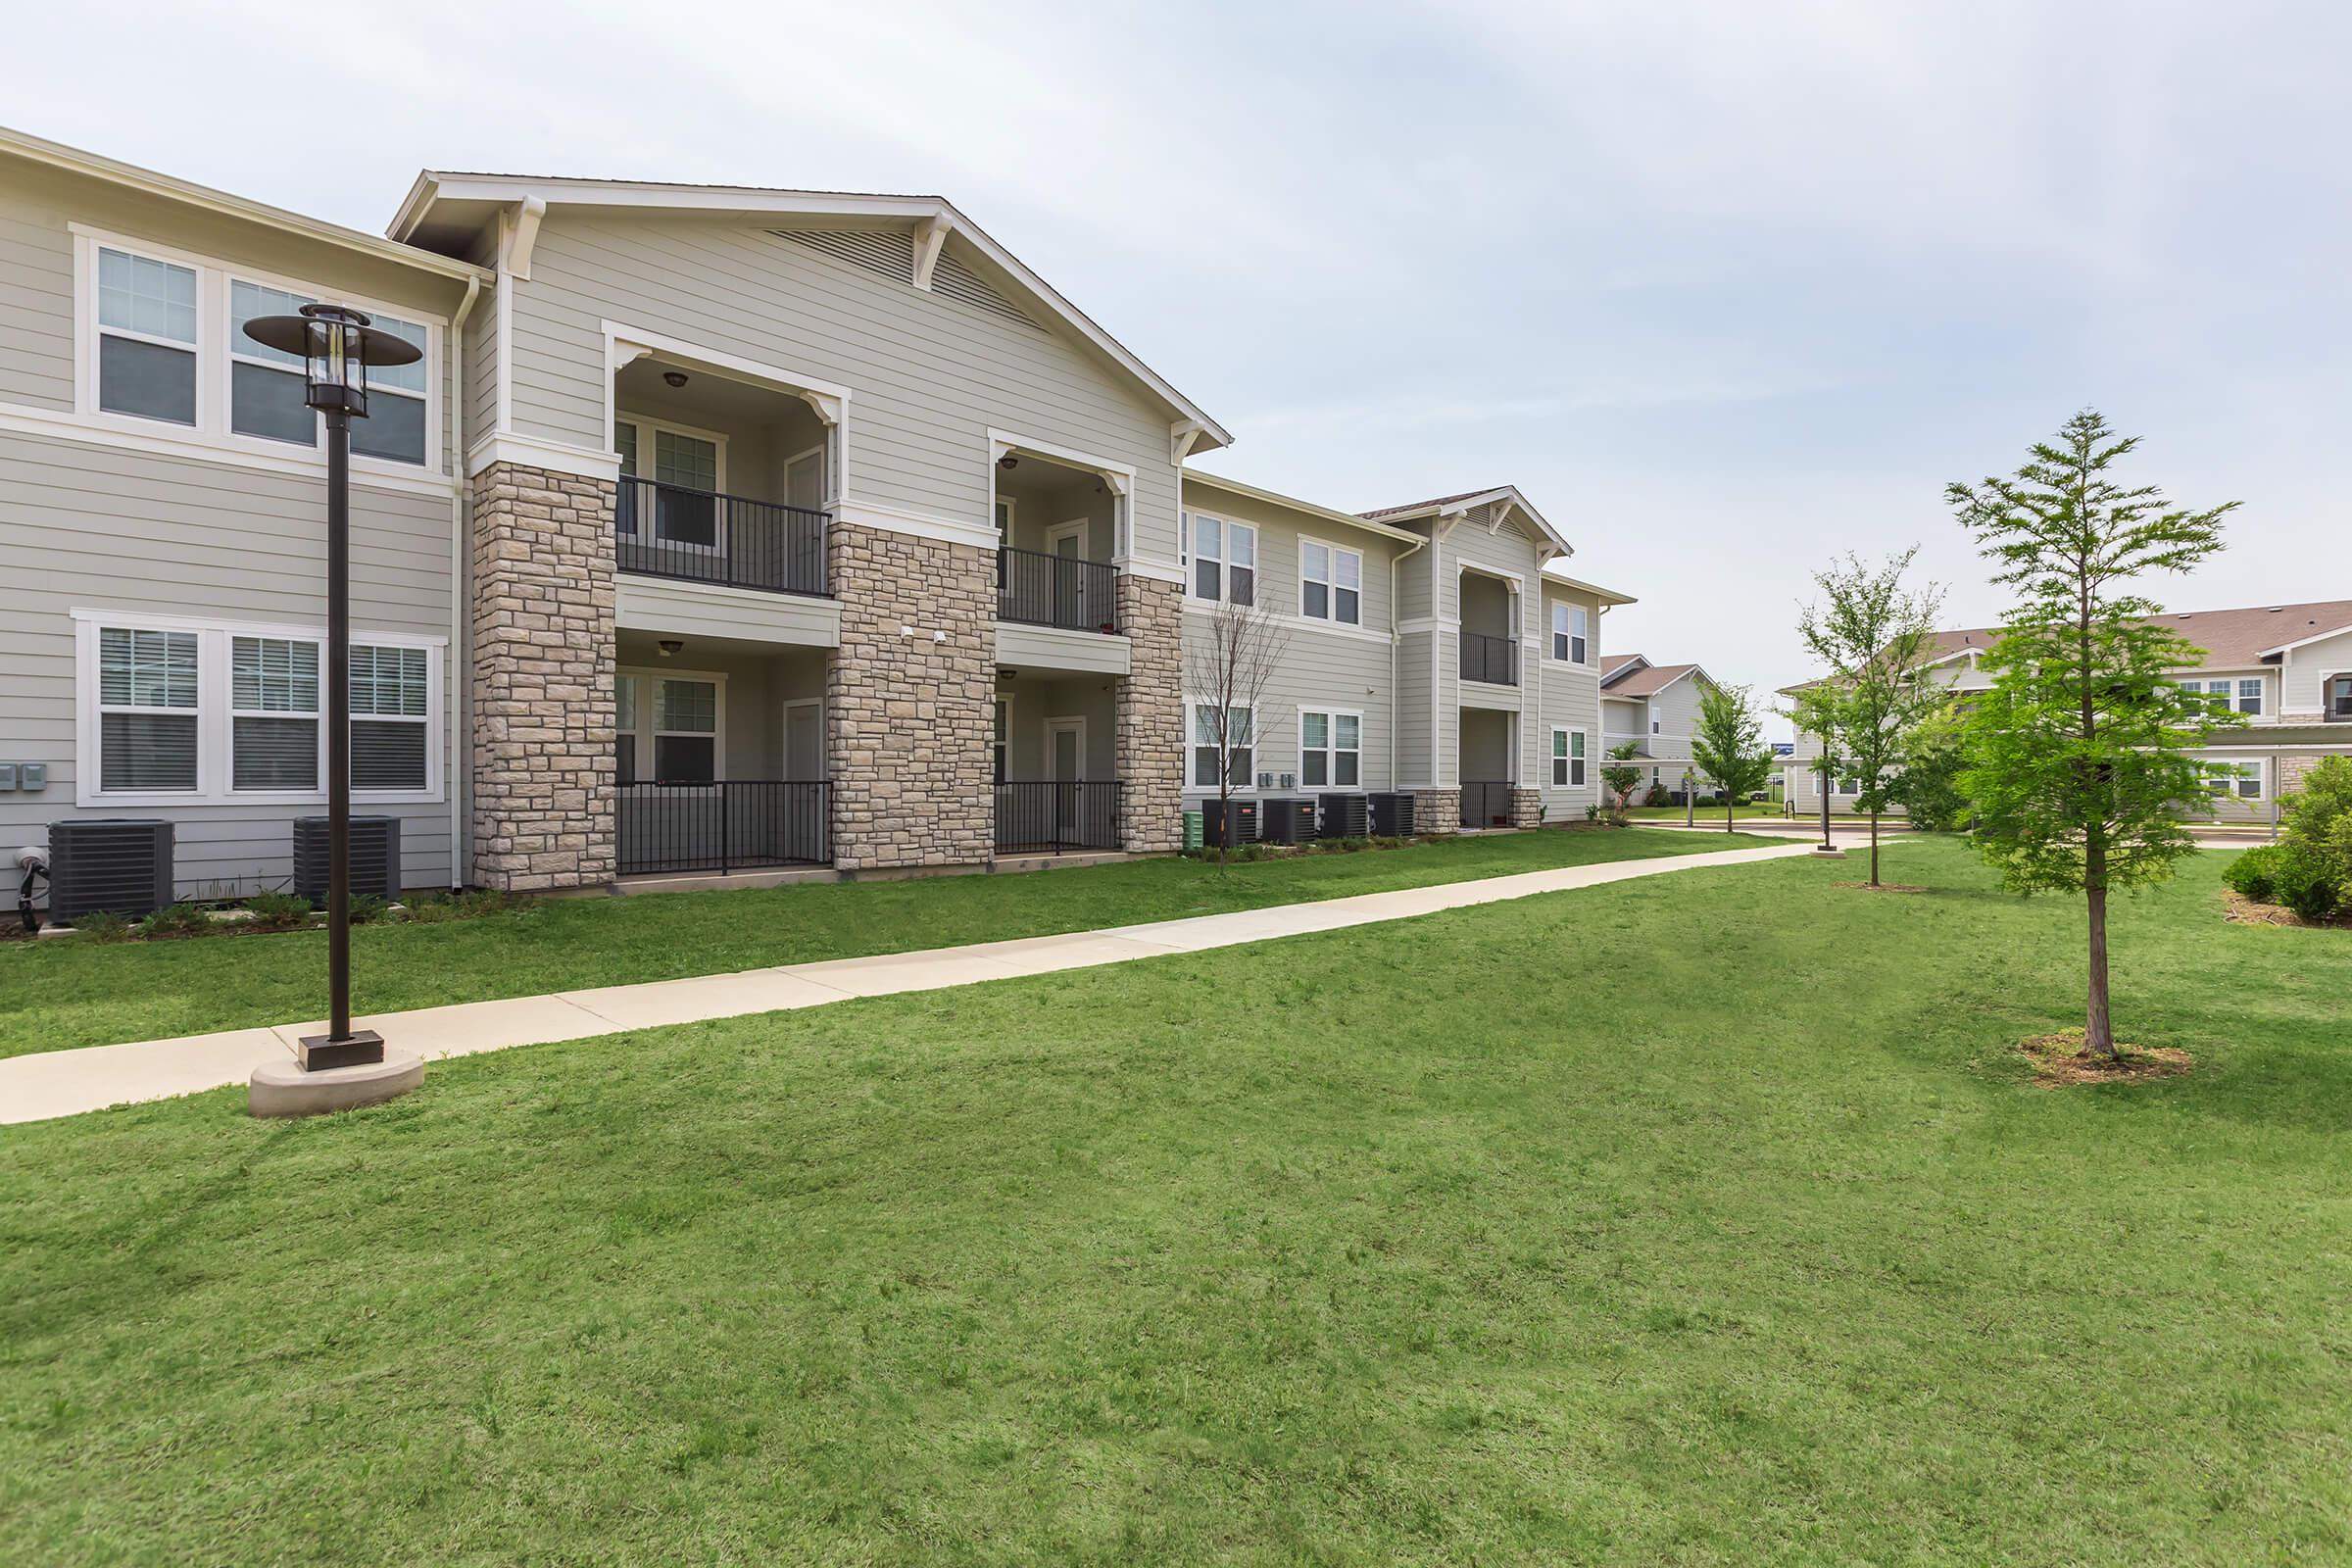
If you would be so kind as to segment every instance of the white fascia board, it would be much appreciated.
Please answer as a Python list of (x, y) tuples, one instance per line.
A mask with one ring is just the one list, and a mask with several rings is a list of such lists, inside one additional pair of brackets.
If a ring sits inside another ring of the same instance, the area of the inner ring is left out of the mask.
[(450, 278), (487, 280), (491, 272), (465, 262), (170, 176), (0, 126), (0, 151), (39, 164), (225, 216), (260, 223), (275, 229)]
[(1622, 606), (1640, 603), (1638, 598), (1546, 568), (1543, 572), (1544, 580), (1549, 583), (1591, 594), (1605, 606)]
[(435, 201), (446, 199), (504, 205), (538, 198), (552, 205), (633, 208), (710, 215), (735, 214), (764, 219), (786, 216), (861, 217), (942, 223), (1118, 367), (1150, 389), (1169, 407), (1200, 426), (1201, 438), (1215, 446), (1231, 446), (1233, 435), (942, 197), (841, 193), (447, 172), (424, 171), (388, 230), (396, 239), (414, 231)]
[(1180, 485), (1185, 490), (1197, 485), (1228, 495), (1254, 500), (1334, 524), (1351, 527), (1401, 542), (1426, 545), (1426, 537), (1409, 530), (1371, 520), (1207, 471), (1186, 467), (1181, 472)]

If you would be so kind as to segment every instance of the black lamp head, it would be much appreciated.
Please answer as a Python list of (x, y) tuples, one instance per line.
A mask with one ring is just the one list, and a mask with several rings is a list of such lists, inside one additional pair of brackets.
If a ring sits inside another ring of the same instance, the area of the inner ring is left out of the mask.
[(397, 335), (371, 326), (368, 316), (346, 307), (324, 304), (304, 305), (299, 315), (255, 318), (243, 324), (246, 335), (262, 345), (304, 358), (306, 374), (306, 404), (317, 410), (366, 416), (368, 367), (388, 367), (414, 363), (422, 357), (419, 348)]

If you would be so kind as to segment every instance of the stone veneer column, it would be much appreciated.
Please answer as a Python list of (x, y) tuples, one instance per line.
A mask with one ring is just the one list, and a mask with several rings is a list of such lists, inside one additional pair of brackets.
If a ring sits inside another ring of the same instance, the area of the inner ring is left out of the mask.
[(1413, 832), (1422, 836), (1459, 833), (1462, 825), (1459, 788), (1428, 788), (1413, 791), (1415, 798)]
[(841, 640), (829, 663), (826, 682), (834, 861), (843, 870), (983, 863), (993, 853), (994, 817), (991, 742), (995, 689), (996, 562), (993, 551), (837, 521), (828, 529), (831, 576), (841, 607)]
[(1181, 584), (1122, 572), (1116, 582), (1116, 622), (1130, 643), (1130, 673), (1117, 687), (1114, 767), (1121, 784), (1121, 848), (1131, 853), (1174, 852), (1182, 847), (1184, 731)]
[(614, 873), (614, 653), (613, 487), (610, 482), (500, 463), (472, 479), (471, 560), (472, 879), (509, 892), (608, 883)]
[(1540, 827), (1543, 821), (1542, 793), (1536, 788), (1516, 786), (1511, 791), (1512, 823), (1515, 828), (1530, 829)]

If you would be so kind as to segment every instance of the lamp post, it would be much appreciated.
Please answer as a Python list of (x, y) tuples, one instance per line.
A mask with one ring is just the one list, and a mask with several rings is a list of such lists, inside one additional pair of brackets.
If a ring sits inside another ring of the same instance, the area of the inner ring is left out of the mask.
[(1693, 769), (1687, 765), (1682, 776), (1683, 791), (1686, 799), (1686, 827), (1694, 827), (1695, 792), (1695, 774)]
[(327, 438), (327, 678), (329, 866), (328, 899), (330, 1017), (327, 1035), (302, 1037), (296, 1054), (304, 1071), (378, 1063), (384, 1060), (384, 1043), (373, 1030), (353, 1030), (350, 1017), (349, 540), (350, 418), (367, 416), (367, 368), (411, 364), (421, 358), (418, 348), (392, 333), (372, 327), (367, 315), (333, 304), (304, 305), (300, 315), (258, 318), (245, 322), (244, 331), (253, 341), (305, 360), (307, 405), (323, 416)]

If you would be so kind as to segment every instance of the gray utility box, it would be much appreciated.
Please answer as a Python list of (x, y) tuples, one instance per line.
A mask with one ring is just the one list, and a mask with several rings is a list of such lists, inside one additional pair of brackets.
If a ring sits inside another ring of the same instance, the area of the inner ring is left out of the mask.
[[(401, 889), (400, 819), (391, 815), (353, 815), (350, 819), (350, 889), (353, 897), (376, 897), (389, 903), (397, 899)], [(294, 824), (293, 892), (322, 908), (328, 899), (329, 822), (325, 816), (297, 817)]]
[(174, 902), (174, 842), (172, 822), (157, 819), (81, 819), (51, 822), (48, 831), (50, 889), (48, 919), (62, 923), (102, 911), (129, 918), (144, 915)]

